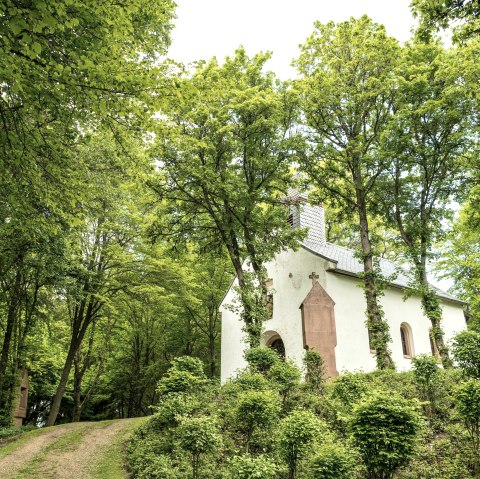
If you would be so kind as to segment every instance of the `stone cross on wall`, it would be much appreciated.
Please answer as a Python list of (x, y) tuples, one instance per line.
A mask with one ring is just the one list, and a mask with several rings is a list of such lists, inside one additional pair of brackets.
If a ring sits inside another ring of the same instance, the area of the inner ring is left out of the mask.
[(309, 279), (313, 280), (312, 281), (313, 286), (318, 279), (319, 279), (319, 275), (318, 275), (314, 272), (313, 272), (309, 275)]

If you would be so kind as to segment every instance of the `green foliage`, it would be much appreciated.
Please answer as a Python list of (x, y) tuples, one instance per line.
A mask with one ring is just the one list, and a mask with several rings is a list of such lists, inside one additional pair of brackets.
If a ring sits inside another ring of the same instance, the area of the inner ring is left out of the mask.
[(420, 25), (417, 33), (422, 38), (428, 39), (436, 31), (440, 29), (445, 29), (453, 26), (454, 33), (453, 37), (455, 41), (460, 42), (472, 37), (476, 37), (480, 31), (480, 18), (477, 1), (473, 0), (413, 0), (410, 5), (414, 15), (420, 17)]
[(159, 405), (155, 408), (156, 412), (152, 419), (153, 422), (158, 424), (160, 429), (163, 427), (173, 427), (178, 425), (184, 417), (189, 416), (194, 410), (196, 406), (196, 402), (189, 395), (181, 393), (170, 393), (167, 396), (163, 398)]
[(373, 195), (376, 180), (390, 163), (377, 153), (382, 134), (390, 118), (395, 91), (393, 72), (398, 60), (400, 49), (397, 40), (387, 36), (384, 26), (375, 23), (365, 15), (358, 19), (351, 18), (346, 22), (322, 24), (316, 21), (314, 32), (301, 47), (301, 53), (296, 63), (301, 78), (296, 82), (308, 130), (311, 150), (300, 158), (302, 168), (306, 173), (318, 199), (345, 212), (354, 212), (358, 222), (361, 240), (358, 246), (359, 254), (364, 266), (362, 277), (365, 291), (367, 322), (371, 334), (372, 346), (376, 351), (377, 366), (381, 369), (393, 367), (388, 345), (390, 337), (379, 299), (382, 291), (382, 280), (373, 260), (375, 246), (369, 233), (369, 217), (374, 216), (376, 201)]
[(279, 427), (278, 447), (279, 453), (285, 462), (288, 468), (288, 479), (295, 479), (299, 461), (311, 451), (314, 444), (320, 437), (325, 428), (325, 426), (319, 418), (311, 412), (307, 410), (295, 410), (282, 420)]
[(464, 331), (457, 334), (454, 338), (452, 344), (452, 350), (455, 360), (464, 371), (467, 376), (479, 379), (480, 377), (480, 333), (473, 331)]
[(183, 356), (175, 359), (166, 375), (159, 380), (157, 390), (160, 395), (167, 395), (171, 393), (191, 393), (197, 390), (206, 384), (206, 377), (203, 368), (203, 363), (197, 358)]
[(310, 475), (311, 479), (347, 479), (351, 478), (355, 466), (353, 454), (342, 445), (331, 442), (326, 442), (317, 448), (315, 454), (311, 459), (309, 465)]
[(240, 456), (235, 456), (232, 460), (229, 469), (229, 477), (232, 479), (276, 479), (282, 471), (282, 468), (271, 458), (265, 455), (253, 456), (248, 454)]
[(157, 390), (159, 394), (164, 395), (172, 393), (191, 393), (197, 390), (200, 386), (204, 385), (205, 381), (198, 377), (187, 371), (172, 370), (160, 380), (158, 384)]
[(313, 392), (321, 393), (323, 390), (325, 382), (325, 366), (324, 361), (320, 354), (316, 351), (312, 350), (306, 350), (303, 360), (306, 369), (306, 373), (305, 380), (308, 385)]
[(240, 371), (235, 378), (228, 380), (224, 386), (222, 391), (226, 396), (237, 395), (242, 392), (249, 391), (264, 391), (270, 388), (270, 384), (265, 375), (258, 373), (248, 371), (250, 370)]
[(239, 395), (235, 407), (234, 418), (235, 416), (235, 426), (246, 435), (246, 446), (248, 451), (253, 432), (257, 429), (268, 429), (277, 419), (279, 412), (278, 396), (271, 391), (247, 391)]
[[(296, 129), (296, 99), (290, 90), (270, 73), (265, 73), (264, 66), (270, 54), (257, 54), (250, 59), (241, 47), (221, 64), (215, 59), (197, 64), (197, 69), (189, 77), (182, 77), (178, 83), (178, 95), (173, 95), (163, 111), (166, 119), (157, 125), (156, 155), (162, 163), (162, 170), (151, 184), (156, 194), (168, 203), (150, 233), (155, 237), (173, 236), (179, 241), (193, 244), (202, 250), (223, 250), (228, 256), (237, 277), (239, 300), (238, 305), (251, 346), (258, 346), (262, 322), (271, 316), (266, 303), (265, 286), (266, 277), (265, 264), (278, 252), (289, 247), (296, 248), (298, 239), (304, 236), (305, 230), (290, 228), (287, 221), (288, 212), (280, 199), (294, 183), (290, 164), (303, 141)], [(244, 266), (247, 256), (252, 270)]]
[(480, 453), (480, 379), (470, 379), (459, 387), (456, 392), (456, 407), (470, 436), (472, 450), (474, 461), (474, 469), (477, 474), (480, 470), (480, 463), (479, 459)]
[(205, 417), (199, 417), (185, 418), (182, 422), (179, 429), (180, 444), (183, 449), (189, 452), (195, 457), (213, 450), (221, 445), (221, 439), (219, 434), (217, 425), (212, 418), (204, 416)]
[(413, 374), (416, 381), (419, 384), (427, 390), (429, 390), (433, 388), (437, 379), (439, 375), (439, 369), (437, 360), (433, 355), (422, 354), (412, 357)]
[(331, 390), (331, 396), (336, 399), (340, 400), (342, 404), (346, 406), (350, 410), (352, 410), (353, 406), (359, 402), (364, 396), (368, 390), (368, 383), (367, 379), (363, 373), (351, 373), (347, 372), (334, 379)]
[(353, 444), (357, 447), (371, 479), (391, 479), (398, 468), (406, 464), (413, 456), (419, 440), (422, 423), (418, 410), (418, 402), (403, 399), (393, 394), (377, 393), (355, 407), (350, 425)]
[(268, 375), (269, 378), (279, 391), (284, 404), (287, 397), (292, 390), (299, 385), (301, 378), (301, 373), (298, 367), (292, 361), (279, 361), (270, 368)]
[(271, 348), (264, 346), (257, 346), (259, 347), (250, 348), (245, 351), (244, 356), (247, 362), (252, 369), (262, 373), (268, 372), (276, 363), (280, 361), (280, 358), (276, 351)]
[(198, 475), (200, 456), (212, 451), (221, 446), (222, 442), (216, 422), (210, 417), (197, 417), (187, 418), (183, 420), (179, 428), (178, 435), (181, 448), (191, 454), (192, 460), (192, 478), (197, 479)]
[(171, 369), (178, 371), (187, 372), (200, 379), (205, 379), (204, 368), (202, 361), (198, 358), (187, 356), (182, 356), (174, 359), (171, 364)]

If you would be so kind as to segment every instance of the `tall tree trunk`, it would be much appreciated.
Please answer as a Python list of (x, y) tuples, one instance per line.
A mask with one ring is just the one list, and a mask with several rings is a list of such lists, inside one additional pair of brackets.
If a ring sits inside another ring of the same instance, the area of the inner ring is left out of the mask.
[(85, 335), (88, 325), (93, 321), (93, 298), (91, 295), (85, 312), (85, 305), (86, 299), (82, 300), (81, 305), (77, 307), (72, 326), (72, 334), (68, 351), (67, 356), (59, 383), (54, 397), (52, 403), (47, 421), (45, 426), (54, 426), (60, 409), (61, 402), (65, 392), (66, 387), (75, 356), (81, 345)]
[(21, 282), (22, 276), (19, 268), (16, 273), (14, 283), (10, 291), (7, 315), (7, 320), (0, 359), (0, 415), (8, 416), (12, 407), (11, 400), (12, 397), (11, 392), (13, 378), (7, 373), (12, 339), (17, 320), (18, 308), (21, 300), (20, 293)]
[(383, 317), (383, 312), (379, 302), (379, 290), (376, 278), (376, 274), (373, 264), (373, 256), (369, 232), (368, 219), (364, 194), (363, 189), (357, 189), (357, 207), (359, 218), (360, 236), (363, 256), (364, 276), (364, 292), (366, 300), (367, 310), (367, 324), (371, 340), (371, 346), (375, 351), (376, 362), (378, 369), (394, 368), (394, 364), (389, 351), (388, 345), (390, 338), (388, 325)]
[(70, 373), (73, 363), (75, 355), (78, 349), (81, 342), (77, 337), (72, 337), (69, 348), (67, 356), (61, 376), (60, 381), (57, 387), (56, 393), (53, 399), (48, 418), (45, 426), (52, 426), (55, 424), (60, 408), (61, 402), (63, 398)]
[(433, 290), (428, 282), (426, 271), (426, 258), (423, 265), (418, 262), (416, 263), (417, 275), (421, 288), (421, 302), (424, 313), (430, 321), (432, 326), (430, 332), (432, 341), (440, 357), (444, 368), (449, 368), (453, 367), (453, 363), (449, 355), (448, 349), (444, 341), (444, 334), (441, 326), (442, 312), (438, 297), (435, 291)]

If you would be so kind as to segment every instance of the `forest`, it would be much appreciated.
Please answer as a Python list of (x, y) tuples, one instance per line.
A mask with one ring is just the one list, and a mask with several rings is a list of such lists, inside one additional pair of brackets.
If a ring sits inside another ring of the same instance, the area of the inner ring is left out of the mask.
[[(193, 65), (182, 65), (168, 57), (176, 5), (172, 0), (124, 1), (64, 0), (57, 2), (3, 0), (0, 9), (0, 431), (9, 429), (18, 400), (22, 371), (29, 371), (29, 397), (24, 424), (32, 426), (153, 415), (134, 435), (127, 451), (133, 478), (337, 478), (480, 478), (480, 170), (478, 162), (480, 98), (480, 11), (477, 0), (412, 0), (411, 8), (420, 25), (405, 45), (388, 35), (384, 27), (365, 16), (338, 23), (315, 23), (293, 62), (298, 76), (284, 82), (268, 69), (269, 51), (249, 56), (242, 46), (225, 59), (201, 59)], [(345, 374), (332, 381), (325, 380), (321, 356), (307, 352), (304, 372), (259, 345), (263, 322), (269, 317), (266, 264), (284, 249), (297, 248), (307, 231), (289, 227), (289, 190), (307, 191), (312, 204), (323, 204), (327, 213), (327, 240), (355, 249), (363, 265), (362, 281), (365, 300), (365, 320), (375, 352), (377, 372)], [(438, 356), (413, 358), (411, 373), (396, 373), (389, 351), (390, 334), (380, 301), (386, 283), (376, 264), (379, 257), (392, 258), (411, 272), (410, 294), (419, 295)], [(247, 369), (228, 384), (219, 386), (220, 304), (234, 277), (243, 327), (248, 339)], [(451, 282), (451, 292), (464, 301), (468, 329), (450, 344), (444, 341), (440, 303), (432, 285), (436, 271)], [(443, 44), (439, 31), (451, 27), (452, 45)], [(388, 435), (387, 447), (370, 439)]]

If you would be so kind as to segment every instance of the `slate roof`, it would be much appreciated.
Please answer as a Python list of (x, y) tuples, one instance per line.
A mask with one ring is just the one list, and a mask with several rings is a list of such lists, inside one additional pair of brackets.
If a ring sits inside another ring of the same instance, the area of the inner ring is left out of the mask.
[[(355, 276), (359, 273), (363, 272), (363, 265), (358, 258), (356, 258), (353, 250), (330, 243), (319, 243), (307, 239), (302, 242), (302, 246), (313, 253), (335, 263), (335, 267), (334, 272)], [(410, 281), (406, 271), (394, 262), (384, 259), (380, 259), (380, 269), (383, 276), (388, 279), (391, 285), (403, 288), (409, 288)], [(452, 301), (458, 302), (463, 304), (464, 302), (452, 295), (435, 287), (438, 297)]]

